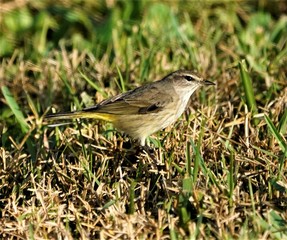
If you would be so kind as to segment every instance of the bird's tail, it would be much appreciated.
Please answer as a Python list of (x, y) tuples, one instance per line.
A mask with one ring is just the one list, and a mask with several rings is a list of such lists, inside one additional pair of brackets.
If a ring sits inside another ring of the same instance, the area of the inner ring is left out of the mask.
[(62, 120), (66, 120), (80, 118), (92, 118), (105, 121), (112, 122), (114, 121), (114, 117), (112, 114), (95, 112), (87, 111), (77, 111), (73, 112), (69, 112), (61, 113), (47, 115), (46, 114), (45, 119), (49, 121)]

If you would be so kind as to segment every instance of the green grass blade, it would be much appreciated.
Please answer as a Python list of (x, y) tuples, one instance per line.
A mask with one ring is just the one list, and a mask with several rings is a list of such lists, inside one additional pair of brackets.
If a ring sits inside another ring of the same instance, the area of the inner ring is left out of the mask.
[(193, 186), (193, 181), (191, 177), (185, 177), (183, 180), (182, 187), (183, 193), (189, 196), (192, 194)]
[(33, 129), (31, 129), (25, 120), (24, 116), (19, 106), (16, 101), (12, 95), (10, 91), (6, 86), (2, 86), (1, 89), (5, 99), (6, 99), (8, 105), (12, 111), (16, 118), (16, 119), (20, 125), (20, 126), (22, 133), (26, 135), (22, 141), (23, 141), (22, 144), (25, 143), (27, 144), (28, 151), (31, 155), (32, 160), (34, 161), (36, 158), (36, 152), (32, 142), (30, 138), (29, 137), (30, 134)]
[(128, 211), (129, 214), (133, 214), (135, 211), (135, 188), (137, 184), (137, 183), (134, 179), (131, 183), (130, 188), (130, 196), (129, 200), (130, 200)]
[(235, 185), (234, 178), (234, 154), (233, 152), (229, 152), (231, 153), (230, 156), (230, 163), (228, 175), (229, 195), (228, 193), (229, 201), (229, 206), (232, 207), (233, 205), (233, 194)]
[(190, 149), (191, 145), (190, 142), (187, 142), (186, 151), (186, 171), (187, 177), (190, 177), (192, 173), (191, 172), (191, 154)]
[(81, 75), (84, 79), (85, 80), (89, 83), (91, 87), (92, 87), (97, 91), (103, 95), (103, 97), (106, 97), (104, 98), (108, 97), (107, 93), (105, 91), (104, 92), (102, 88), (90, 79), (84, 74), (80, 71), (79, 71)]
[[(178, 210), (180, 218), (180, 222), (183, 228), (184, 227), (185, 227), (190, 220), (191, 218), (191, 212), (190, 212), (188, 207), (189, 203), (189, 200), (190, 194), (183, 191), (179, 196), (178, 200), (179, 202), (178, 206)], [(186, 183), (183, 183), (183, 185), (186, 185)]]
[[(240, 77), (243, 85), (246, 102), (249, 110), (252, 114), (253, 115), (259, 112), (257, 110), (257, 105), (256, 103), (251, 79), (248, 73), (245, 61), (244, 60), (240, 62), (239, 61)], [(256, 125), (258, 124), (258, 120), (256, 119), (253, 120), (254, 124)]]
[(62, 81), (63, 82), (65, 86), (65, 90), (67, 91), (68, 96), (72, 96), (73, 100), (75, 105), (79, 108), (81, 107), (81, 105), (77, 97), (76, 97), (74, 89), (72, 89), (72, 88), (69, 81), (67, 81), (66, 77), (59, 76)]
[(199, 150), (199, 147), (194, 145), (195, 153), (194, 164), (193, 175), (193, 179), (194, 183), (196, 183), (198, 176), (199, 172), (200, 164), (202, 158)]
[(124, 80), (119, 68), (117, 67), (116, 66), (117, 70), (120, 80), (120, 87), (122, 92), (125, 92), (126, 91), (125, 84)]
[(173, 227), (171, 230), (170, 228), (170, 239), (173, 240), (177, 240), (178, 238), (176, 231), (175, 231)]
[(285, 111), (279, 122), (279, 126), (278, 127), (279, 131), (281, 134), (285, 134), (287, 130), (287, 111), (285, 108)]
[(20, 125), (22, 131), (25, 135), (28, 132), (29, 128), (28, 124), (26, 122), (23, 114), (19, 106), (16, 101), (12, 95), (10, 91), (6, 86), (2, 86), (1, 89), (5, 99), (6, 99), (8, 105), (12, 111), (15, 116), (17, 120)]
[(111, 200), (105, 204), (102, 208), (102, 210), (108, 209), (108, 208), (116, 203), (116, 200)]
[(276, 128), (273, 123), (267, 115), (264, 115), (265, 120), (269, 129), (276, 140), (278, 141), (279, 145), (285, 156), (287, 156), (287, 145), (283, 138), (280, 134)]

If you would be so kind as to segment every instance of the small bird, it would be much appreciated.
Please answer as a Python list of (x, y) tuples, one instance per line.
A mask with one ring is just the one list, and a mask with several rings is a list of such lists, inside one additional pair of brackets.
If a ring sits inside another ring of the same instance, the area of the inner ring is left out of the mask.
[(176, 121), (182, 114), (186, 108), (192, 94), (200, 87), (206, 85), (215, 85), (214, 83), (204, 79), (192, 71), (184, 70), (179, 70), (171, 73), (162, 79), (134, 89), (107, 99), (94, 106), (77, 111), (65, 113), (52, 114), (46, 116), (46, 120), (62, 120), (80, 118), (92, 118), (110, 122), (120, 131), (124, 132), (134, 139), (138, 141), (141, 146), (145, 146), (145, 141), (147, 137), (155, 132), (168, 126)]

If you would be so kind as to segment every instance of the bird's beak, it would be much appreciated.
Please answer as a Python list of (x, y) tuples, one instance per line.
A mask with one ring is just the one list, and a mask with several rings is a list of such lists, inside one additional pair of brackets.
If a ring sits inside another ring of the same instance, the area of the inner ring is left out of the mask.
[(203, 85), (214, 85), (216, 84), (212, 82), (207, 80), (205, 80), (201, 83), (203, 83)]

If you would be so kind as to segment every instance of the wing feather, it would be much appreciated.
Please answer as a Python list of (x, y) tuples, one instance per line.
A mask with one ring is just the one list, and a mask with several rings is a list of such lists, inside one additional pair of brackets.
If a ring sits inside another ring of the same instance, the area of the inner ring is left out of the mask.
[(167, 97), (165, 94), (165, 100), (161, 99), (161, 93), (158, 88), (151, 85), (146, 86), (148, 87), (142, 87), (120, 94), (116, 96), (103, 101), (95, 106), (83, 109), (83, 111), (92, 111), (119, 115), (126, 114), (142, 114), (153, 113), (161, 111), (164, 106), (173, 100), (171, 96)]

